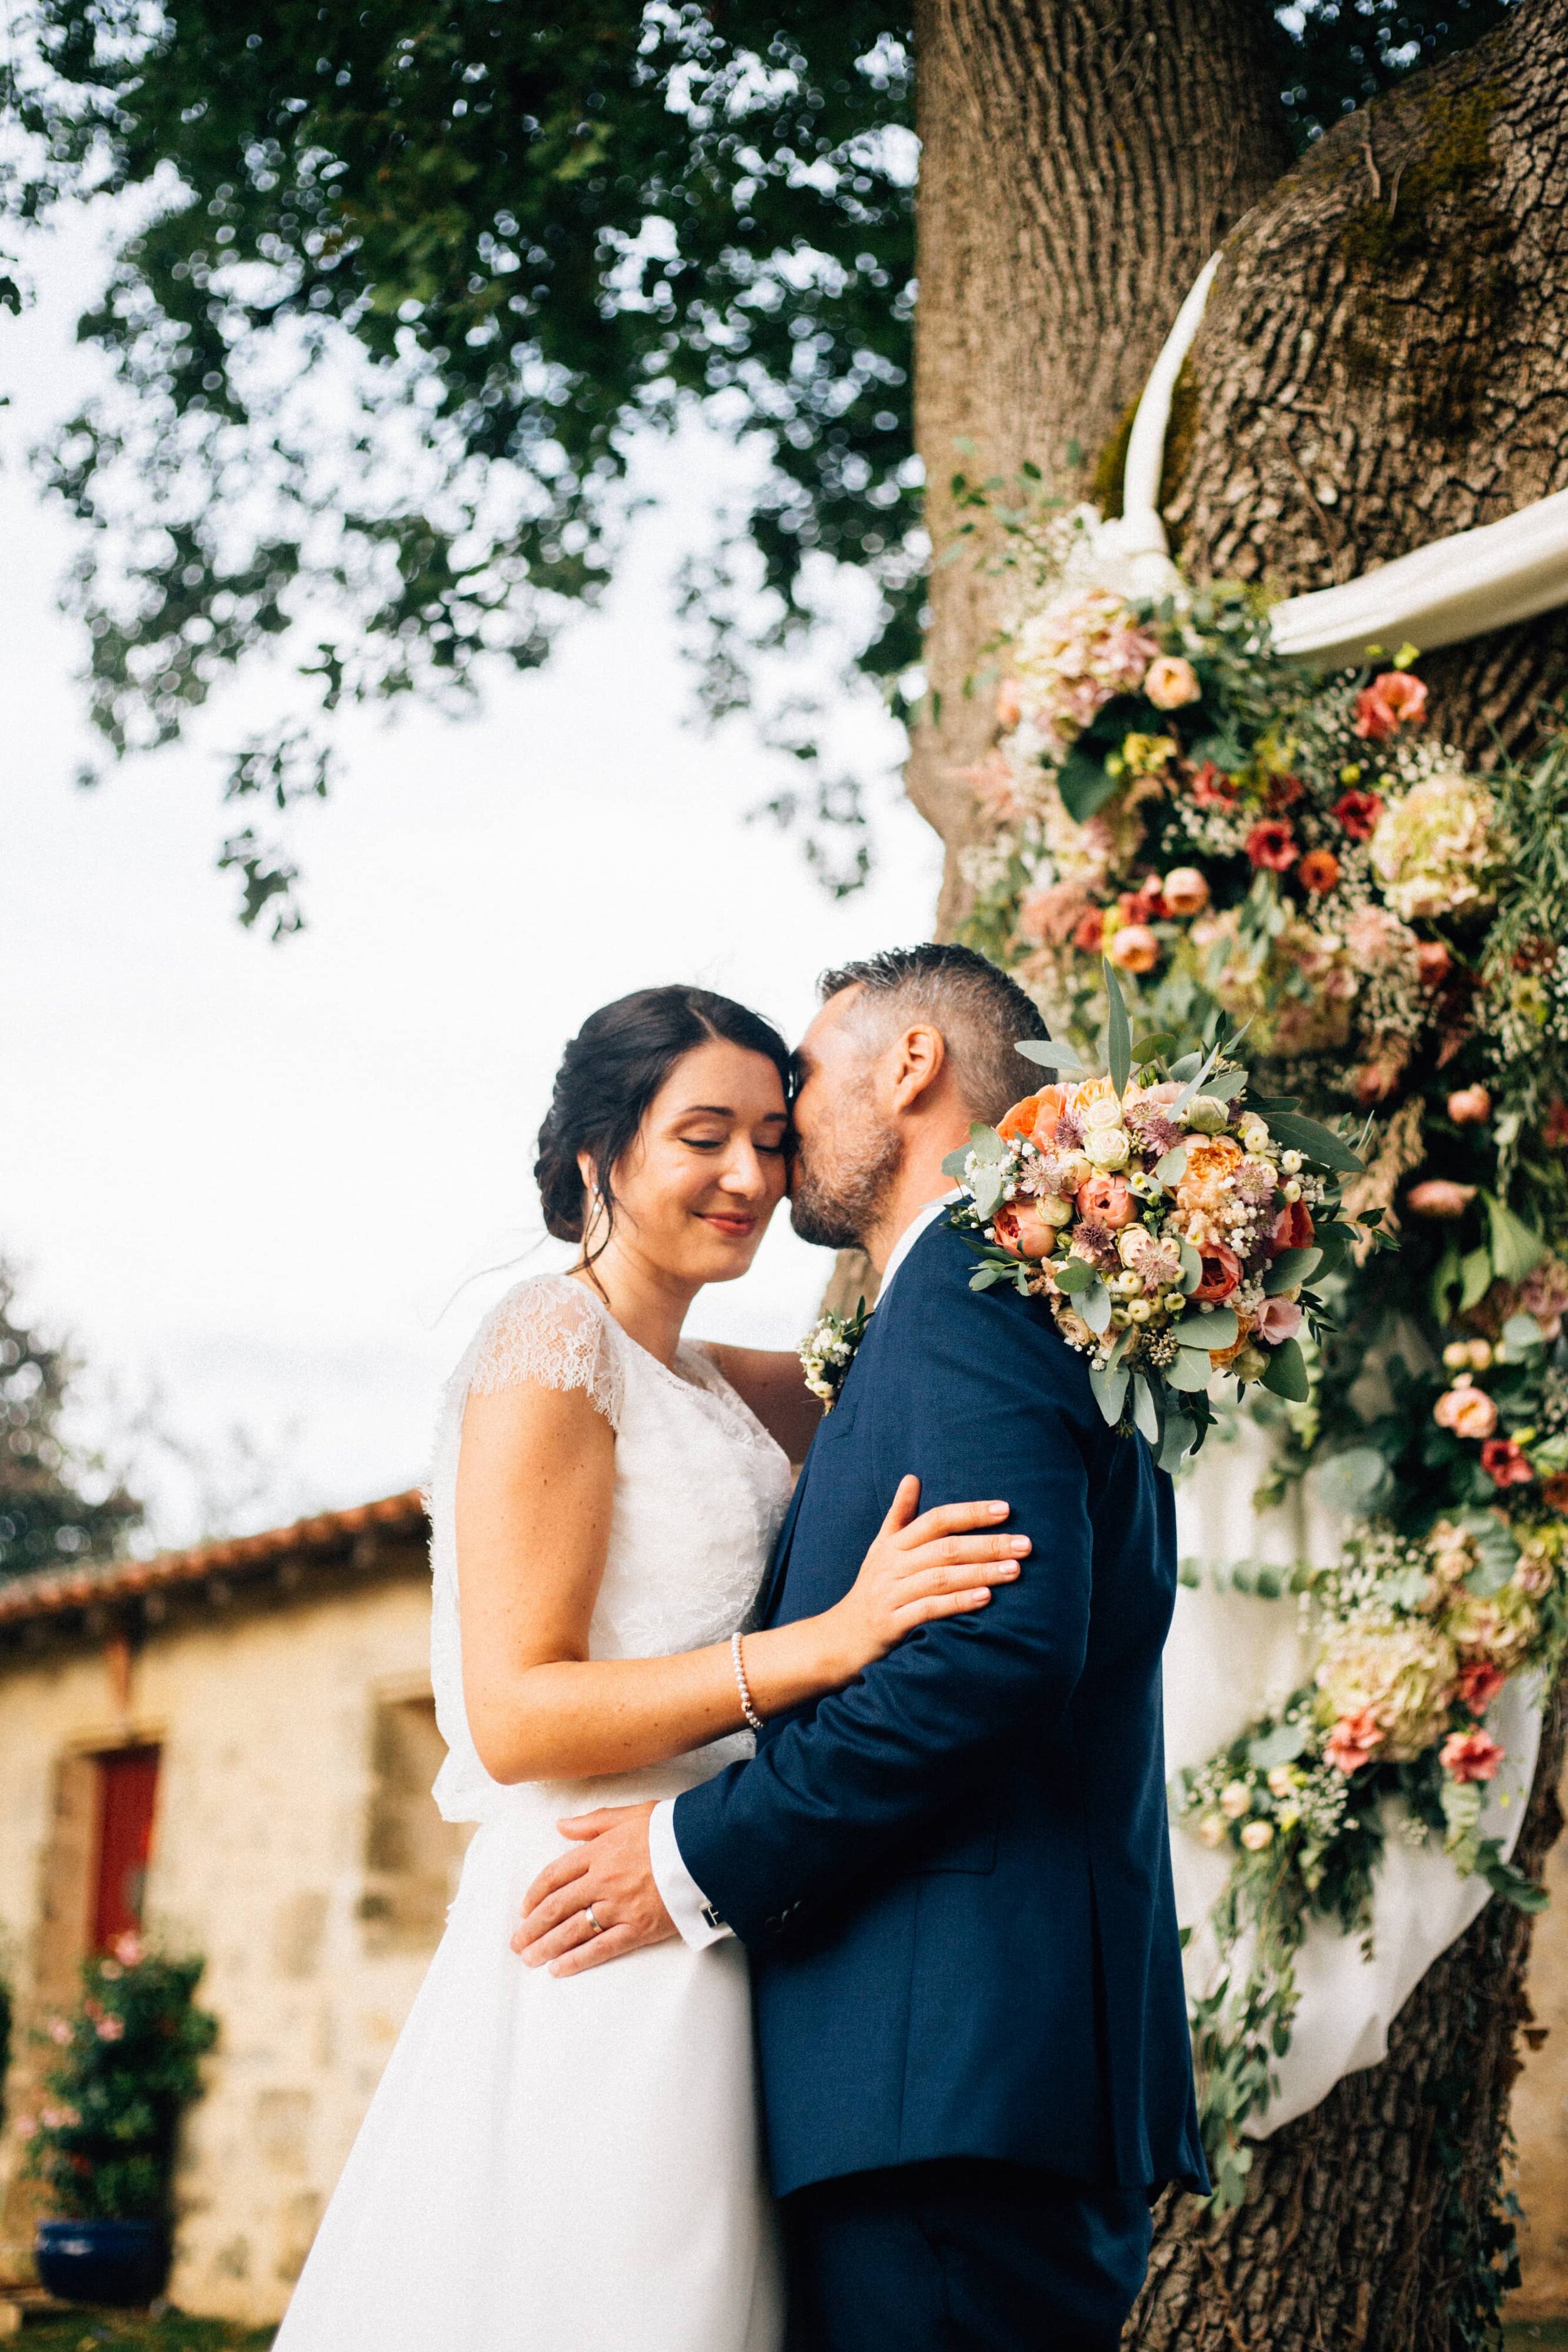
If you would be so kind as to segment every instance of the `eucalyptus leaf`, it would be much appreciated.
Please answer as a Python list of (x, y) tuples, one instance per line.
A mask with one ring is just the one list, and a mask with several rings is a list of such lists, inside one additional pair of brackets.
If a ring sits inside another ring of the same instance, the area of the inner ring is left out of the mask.
[(975, 1208), (984, 1218), (989, 1220), (1002, 1202), (1005, 1190), (1005, 1180), (1000, 1169), (983, 1167), (975, 1171), (970, 1181)]
[(1157, 1181), (1167, 1187), (1174, 1187), (1185, 1173), (1188, 1160), (1187, 1146), (1180, 1143), (1163, 1154), (1152, 1171)]
[(1178, 1041), (1173, 1035), (1165, 1032), (1156, 1032), (1145, 1034), (1133, 1041), (1132, 1055), (1134, 1065), (1141, 1067), (1154, 1060), (1163, 1059), (1173, 1052)]
[(1160, 1434), (1158, 1415), (1153, 1396), (1148, 1381), (1142, 1373), (1135, 1373), (1132, 1380), (1133, 1417), (1135, 1426), (1151, 1445), (1158, 1445)]
[(1305, 1722), (1279, 1724), (1270, 1732), (1255, 1738), (1247, 1745), (1247, 1761), (1254, 1769), (1267, 1772), (1278, 1766), (1293, 1762), (1303, 1754), (1308, 1745), (1309, 1730)]
[(1180, 1349), (1218, 1349), (1227, 1348), (1235, 1343), (1239, 1334), (1238, 1321), (1234, 1310), (1223, 1305), (1187, 1313), (1174, 1327), (1174, 1337)]
[(1280, 1147), (1300, 1150), (1307, 1160), (1326, 1170), (1352, 1174), (1364, 1173), (1364, 1162), (1342, 1139), (1319, 1122), (1294, 1111), (1272, 1113), (1266, 1121)]
[(1276, 1258), (1265, 1276), (1264, 1288), (1267, 1296), (1277, 1296), (1305, 1282), (1321, 1263), (1322, 1252), (1316, 1247), (1285, 1250)]
[(1112, 1307), (1111, 1298), (1104, 1285), (1097, 1281), (1090, 1288), (1079, 1295), (1076, 1307), (1090, 1329), (1098, 1338), (1110, 1328)]
[(1392, 1497), (1394, 1483), (1391, 1467), (1383, 1454), (1372, 1446), (1352, 1446), (1331, 1456), (1312, 1470), (1312, 1488), (1323, 1507), (1352, 1517), (1371, 1517)]
[(1115, 969), (1107, 958), (1101, 959), (1108, 1002), (1107, 1066), (1118, 1099), (1123, 1096), (1130, 1077), (1131, 1066), (1131, 1030), (1125, 998)]
[(1234, 1071), (1211, 1079), (1206, 1089), (1211, 1097), (1229, 1104), (1237, 1100), (1245, 1090), (1247, 1081), (1246, 1071)]
[(1484, 1246), (1467, 1254), (1460, 1262), (1461, 1284), (1458, 1310), (1462, 1315), (1478, 1304), (1491, 1284), (1493, 1271), (1490, 1252)]
[(1101, 1413), (1108, 1424), (1113, 1426), (1120, 1421), (1130, 1378), (1128, 1370), (1122, 1367), (1112, 1369), (1095, 1366), (1089, 1371), (1090, 1387)]
[(1521, 1311), (1508, 1318), (1502, 1328), (1500, 1358), (1506, 1362), (1520, 1362), (1545, 1345), (1545, 1335), (1535, 1316)]
[(1166, 1369), (1165, 1379), (1173, 1389), (1183, 1391), (1195, 1391), (1206, 1390), (1211, 1375), (1211, 1369), (1206, 1353), (1195, 1349), (1178, 1349), (1171, 1366)]
[(1491, 1193), (1484, 1192), (1480, 1195), (1488, 1218), (1492, 1264), (1499, 1277), (1510, 1283), (1520, 1283), (1547, 1255), (1545, 1242)]
[(971, 1277), (969, 1286), (973, 1291), (984, 1291), (1003, 1278), (1004, 1269), (994, 1265), (987, 1263), (982, 1265)]
[(1183, 1288), (1189, 1295), (1202, 1282), (1202, 1261), (1196, 1248), (1184, 1238), (1179, 1243)]
[(948, 1175), (956, 1182), (963, 1182), (966, 1177), (969, 1146), (964, 1146), (946, 1155), (941, 1163), (943, 1173)]
[(1076, 745), (1057, 775), (1057, 784), (1063, 804), (1075, 822), (1081, 824), (1098, 813), (1114, 795), (1118, 783), (1107, 772), (1101, 761)]
[(1012, 1157), (1012, 1148), (993, 1127), (976, 1121), (971, 1126), (969, 1149), (982, 1162), (999, 1163)]
[(1168, 1473), (1173, 1472), (1193, 1445), (1197, 1433), (1195, 1424), (1185, 1415), (1176, 1412), (1168, 1405), (1158, 1458), (1158, 1468)]
[(1173, 1079), (1181, 1081), (1191, 1077), (1202, 1067), (1203, 1056), (1200, 1052), (1188, 1052), (1172, 1066), (1170, 1074)]
[(1095, 1268), (1083, 1258), (1069, 1256), (1055, 1271), (1055, 1280), (1059, 1289), (1069, 1294), (1081, 1292), (1099, 1281), (1100, 1277)]
[(1451, 1302), (1462, 1282), (1461, 1259), (1458, 1252), (1450, 1240), (1446, 1248), (1430, 1281), (1430, 1301), (1434, 1319), (1440, 1324), (1447, 1323), (1452, 1310)]
[(1310, 1386), (1304, 1357), (1298, 1340), (1289, 1338), (1271, 1351), (1262, 1380), (1262, 1385), (1271, 1392), (1292, 1402), (1306, 1402), (1310, 1396)]
[(1015, 1050), (1022, 1056), (1048, 1070), (1071, 1072), (1084, 1070), (1085, 1065), (1074, 1048), (1064, 1041), (1030, 1039), (1016, 1042)]

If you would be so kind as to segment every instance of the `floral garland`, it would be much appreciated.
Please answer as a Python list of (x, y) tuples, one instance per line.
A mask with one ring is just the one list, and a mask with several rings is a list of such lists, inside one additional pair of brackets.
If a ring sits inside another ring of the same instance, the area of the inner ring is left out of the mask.
[[(994, 647), (995, 739), (971, 771), (980, 836), (963, 855), (973, 908), (961, 934), (1021, 979), (1058, 1034), (1087, 1048), (1105, 1022), (1108, 968), (1149, 1030), (1215, 1039), (1241, 1022), (1267, 1097), (1299, 1098), (1321, 1119), (1364, 1117), (1363, 1171), (1342, 1188), (1342, 1216), (1380, 1228), (1314, 1277), (1323, 1312), (1305, 1341), (1306, 1394), (1248, 1394), (1279, 1437), (1267, 1504), (1304, 1474), (1352, 1523), (1338, 1564), (1285, 1577), (1307, 1613), (1314, 1661), (1310, 1682), (1173, 1790), (1175, 1819), (1231, 1860), (1228, 1885), (1211, 1919), (1220, 1966), (1192, 2013), (1205, 2132), (1222, 2203), (1238, 2200), (1250, 2158), (1240, 2131), (1268, 2102), (1297, 2003), (1292, 1961), (1313, 1917), (1367, 1933), (1376, 1868), (1392, 1822), (1528, 1908), (1542, 1899), (1479, 1832), (1482, 1790), (1503, 1759), (1488, 1715), (1507, 1678), (1558, 1669), (1568, 1631), (1568, 731), (1552, 735), (1534, 765), (1479, 773), (1426, 733), (1427, 695), (1408, 646), (1383, 663), (1324, 679), (1274, 653), (1262, 597), (1225, 585), (1138, 600), (1096, 569), (1082, 522), (997, 508), (993, 490), (960, 493), (999, 518), (1017, 607)], [(1397, 1233), (1397, 1253), (1367, 1244)]]

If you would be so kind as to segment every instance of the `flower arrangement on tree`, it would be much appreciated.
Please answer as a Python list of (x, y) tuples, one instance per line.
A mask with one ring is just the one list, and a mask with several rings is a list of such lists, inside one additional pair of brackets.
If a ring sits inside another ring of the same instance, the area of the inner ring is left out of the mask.
[(1140, 600), (1101, 577), (1078, 519), (1048, 519), (960, 484), (960, 497), (999, 516), (1017, 608), (994, 647), (995, 738), (970, 781), (981, 829), (964, 861), (973, 903), (961, 935), (1016, 973), (1058, 1034), (1087, 1049), (1105, 1021), (1108, 970), (1149, 1030), (1219, 1040), (1246, 1023), (1255, 1108), (1292, 1098), (1326, 1122), (1360, 1115), (1363, 1170), (1340, 1188), (1340, 1215), (1366, 1235), (1311, 1275), (1319, 1310), (1302, 1334), (1306, 1395), (1252, 1384), (1247, 1402), (1277, 1433), (1267, 1504), (1305, 1474), (1350, 1519), (1334, 1569), (1231, 1578), (1247, 1589), (1299, 1592), (1314, 1639), (1312, 1680), (1173, 1792), (1177, 1820), (1231, 1860), (1228, 1887), (1211, 1920), (1221, 1964), (1193, 2011), (1201, 2105), (1221, 2200), (1237, 2200), (1248, 2160), (1240, 2128), (1267, 2105), (1296, 2002), (1290, 1960), (1314, 1916), (1366, 1933), (1378, 1859), (1392, 1819), (1528, 1908), (1541, 1900), (1478, 1831), (1483, 1790), (1504, 1759), (1489, 1714), (1510, 1676), (1558, 1670), (1568, 1608), (1568, 729), (1558, 726), (1533, 763), (1477, 772), (1435, 737), (1414, 646), (1328, 678), (1275, 653), (1263, 596), (1223, 584)]
[(1339, 1175), (1363, 1173), (1362, 1160), (1333, 1132), (1301, 1116), (1293, 1100), (1247, 1102), (1247, 1073), (1227, 1050), (1228, 1023), (1207, 1055), (1159, 1033), (1133, 1041), (1119, 979), (1108, 962), (1107, 1075), (1087, 1075), (1070, 1045), (1026, 1040), (1017, 1050), (1063, 1076), (1012, 1107), (996, 1129), (975, 1125), (968, 1147), (943, 1162), (965, 1196), (952, 1220), (975, 1240), (980, 1260), (972, 1286), (982, 1290), (1004, 1280), (1047, 1303), (1068, 1346), (1089, 1356), (1090, 1384), (1107, 1422), (1137, 1426), (1170, 1469), (1199, 1445), (1211, 1419), (1210, 1391), (1226, 1377), (1304, 1402), (1310, 1391), (1300, 1334), (1314, 1336), (1326, 1310), (1312, 1278), (1340, 1264), (1362, 1231), (1337, 1215)]
[(82, 1964), (82, 1996), (74, 2015), (54, 2019), (46, 2033), (59, 2053), (46, 2076), (46, 2099), (37, 2117), (21, 2118), (30, 2176), (47, 2184), (60, 2219), (163, 2221), (168, 2216), (179, 2119), (202, 2089), (199, 2061), (216, 2040), (216, 2020), (196, 2006), (195, 1996), (205, 1963), (199, 1958), (174, 1959), (145, 1948), (139, 1936), (128, 1933)]

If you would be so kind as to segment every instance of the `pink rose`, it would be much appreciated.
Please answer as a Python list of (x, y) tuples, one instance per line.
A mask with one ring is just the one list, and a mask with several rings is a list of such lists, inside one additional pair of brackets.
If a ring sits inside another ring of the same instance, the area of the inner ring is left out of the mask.
[(1414, 1185), (1406, 1196), (1406, 1207), (1413, 1214), (1436, 1219), (1456, 1219), (1463, 1215), (1476, 1196), (1478, 1187), (1448, 1180), (1432, 1179)]
[(1200, 1250), (1202, 1278), (1190, 1295), (1194, 1304), (1215, 1303), (1228, 1297), (1238, 1287), (1241, 1277), (1241, 1265), (1238, 1258), (1229, 1247), (1222, 1244)]
[(1143, 681), (1143, 692), (1155, 708), (1163, 711), (1173, 710), (1201, 698), (1202, 688), (1192, 664), (1181, 656), (1161, 655), (1152, 663)]
[(1162, 894), (1170, 915), (1180, 918), (1191, 918), (1200, 913), (1209, 901), (1210, 888), (1205, 877), (1198, 868), (1188, 866), (1174, 869), (1165, 877), (1162, 885)]
[(1497, 1424), (1497, 1407), (1490, 1395), (1468, 1383), (1457, 1384), (1438, 1398), (1432, 1412), (1436, 1424), (1462, 1439), (1483, 1440), (1490, 1437)]
[(1279, 1297), (1271, 1297), (1265, 1300), (1256, 1315), (1256, 1333), (1267, 1345), (1277, 1346), (1298, 1334), (1303, 1319), (1303, 1311), (1300, 1304)]
[(1333, 1727), (1325, 1746), (1325, 1753), (1329, 1762), (1348, 1777), (1372, 1760), (1384, 1736), (1373, 1710), (1365, 1708), (1355, 1715), (1341, 1718)]
[(1481, 1466), (1500, 1488), (1533, 1483), (1534, 1473), (1523, 1449), (1512, 1439), (1491, 1437), (1483, 1444), (1481, 1451)]
[(1096, 1223), (1110, 1232), (1119, 1231), (1134, 1222), (1139, 1203), (1121, 1176), (1097, 1172), (1086, 1180), (1077, 1190), (1076, 1202), (1079, 1215), (1087, 1221)]
[(1457, 1125), (1479, 1124), (1490, 1117), (1492, 1099), (1489, 1091), (1484, 1085), (1479, 1083), (1450, 1093), (1447, 1105), (1448, 1117)]
[(1272, 1254), (1278, 1255), (1287, 1250), (1311, 1246), (1314, 1235), (1313, 1221), (1305, 1202), (1297, 1201), (1285, 1203), (1281, 1208), (1269, 1232), (1268, 1245)]
[(1159, 941), (1153, 930), (1144, 924), (1124, 925), (1114, 933), (1107, 951), (1110, 961), (1120, 968), (1136, 973), (1144, 973), (1152, 970), (1159, 959), (1161, 950)]
[(1446, 1772), (1458, 1782), (1490, 1781), (1506, 1756), (1503, 1748), (1483, 1729), (1450, 1733), (1441, 1748), (1439, 1760)]

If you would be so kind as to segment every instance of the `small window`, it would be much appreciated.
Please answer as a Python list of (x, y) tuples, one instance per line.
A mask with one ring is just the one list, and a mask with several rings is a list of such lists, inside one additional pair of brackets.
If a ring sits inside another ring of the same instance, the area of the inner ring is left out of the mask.
[(373, 1782), (366, 1828), (365, 1885), (359, 1910), (370, 1952), (431, 1952), (440, 1939), (471, 1827), (446, 1822), (431, 1797), (432, 1783), (447, 1754), (429, 1696), (382, 1700), (374, 1710), (372, 1755)]
[(159, 1749), (142, 1746), (97, 1757), (99, 1781), (98, 1843), (92, 1934), (94, 1949), (106, 1950), (121, 1935), (139, 1930), (142, 1923), (147, 1873), (152, 1851), (159, 1765)]

